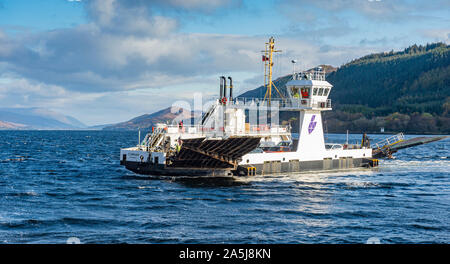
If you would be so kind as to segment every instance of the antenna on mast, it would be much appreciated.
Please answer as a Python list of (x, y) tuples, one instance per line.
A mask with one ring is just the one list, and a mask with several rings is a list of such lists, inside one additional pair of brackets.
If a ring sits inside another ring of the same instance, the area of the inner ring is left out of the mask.
[(274, 87), (280, 96), (284, 99), (284, 96), (279, 92), (277, 88), (272, 81), (273, 65), (273, 53), (276, 52), (281, 52), (281, 50), (275, 50), (274, 39), (273, 37), (270, 37), (269, 42), (265, 43), (266, 47), (264, 51), (261, 51), (265, 54), (262, 56), (262, 60), (265, 64), (265, 80), (264, 85), (267, 89), (264, 98), (265, 101), (267, 97), (268, 105), (269, 107), (271, 104), (272, 86)]
[(298, 60), (294, 59), (292, 60), (291, 61), (291, 62), (293, 66), (293, 75), (295, 75), (296, 71), (295, 64), (298, 62), (296, 61)]

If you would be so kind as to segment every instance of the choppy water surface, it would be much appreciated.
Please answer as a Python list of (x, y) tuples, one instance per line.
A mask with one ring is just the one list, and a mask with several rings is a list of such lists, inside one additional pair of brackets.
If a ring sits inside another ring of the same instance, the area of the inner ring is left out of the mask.
[[(137, 133), (128, 132), (76, 131), (0, 131), (0, 243), (65, 243), (69, 237), (78, 237), (82, 243), (365, 243), (368, 238), (376, 237), (385, 243), (450, 243), (450, 139), (401, 151), (395, 160), (382, 161), (378, 170), (331, 173), (299, 174), (232, 180), (178, 180), (145, 178), (128, 171), (119, 165), (119, 148), (137, 144)], [(330, 135), (328, 141), (344, 142), (346, 135)], [(350, 135), (350, 141), (360, 140), (360, 135)]]

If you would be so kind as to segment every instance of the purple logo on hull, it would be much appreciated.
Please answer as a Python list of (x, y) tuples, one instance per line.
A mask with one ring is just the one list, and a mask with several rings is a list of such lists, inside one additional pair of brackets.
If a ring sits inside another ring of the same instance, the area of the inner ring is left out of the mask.
[(309, 124), (308, 131), (310, 135), (314, 130), (316, 126), (317, 122), (315, 122), (315, 115), (313, 115)]

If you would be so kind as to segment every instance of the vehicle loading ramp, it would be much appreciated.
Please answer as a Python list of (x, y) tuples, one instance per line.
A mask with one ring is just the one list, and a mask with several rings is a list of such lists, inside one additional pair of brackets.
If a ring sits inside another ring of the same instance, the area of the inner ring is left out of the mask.
[(421, 136), (423, 137), (417, 137), (405, 140), (401, 140), (387, 145), (374, 147), (373, 150), (372, 156), (375, 158), (385, 158), (385, 157), (389, 158), (393, 157), (391, 155), (401, 149), (403, 149), (433, 142), (448, 138), (450, 136), (443, 136), (425, 137)]
[(186, 139), (182, 140), (181, 149), (172, 159), (171, 167), (202, 168), (231, 168), (236, 169), (241, 157), (253, 150), (259, 145), (261, 138), (259, 137), (231, 137), (224, 139), (210, 139), (202, 138)]

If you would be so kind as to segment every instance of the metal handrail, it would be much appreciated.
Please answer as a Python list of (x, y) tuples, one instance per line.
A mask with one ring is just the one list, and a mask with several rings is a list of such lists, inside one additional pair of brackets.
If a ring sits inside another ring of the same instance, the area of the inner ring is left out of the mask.
[[(293, 98), (295, 99), (281, 100), (272, 99), (270, 107), (289, 108), (317, 108), (324, 109), (331, 108), (331, 99), (320, 100), (314, 99), (309, 99), (297, 98), (299, 99)], [(227, 105), (245, 106), (254, 107), (269, 107), (267, 101), (261, 100), (258, 98), (236, 98), (231, 102), (227, 102), (226, 106)]]
[(292, 75), (292, 79), (295, 80), (312, 80), (325, 81), (326, 73), (321, 69), (319, 70), (313, 70), (295, 73)]
[(230, 131), (226, 130), (222, 127), (211, 127), (199, 125), (183, 125), (182, 127), (177, 125), (167, 125), (164, 129), (169, 133), (192, 134), (201, 134), (203, 135), (208, 134), (212, 134), (216, 133), (221, 132), (228, 135), (263, 135), (286, 133), (286, 134), (291, 132), (290, 126), (274, 125), (254, 125), (246, 126), (243, 130), (238, 130), (234, 129)]
[(400, 133), (395, 135), (378, 142), (374, 144), (377, 148), (378, 149), (384, 148), (392, 145), (395, 144), (404, 140), (404, 134), (402, 133)]

